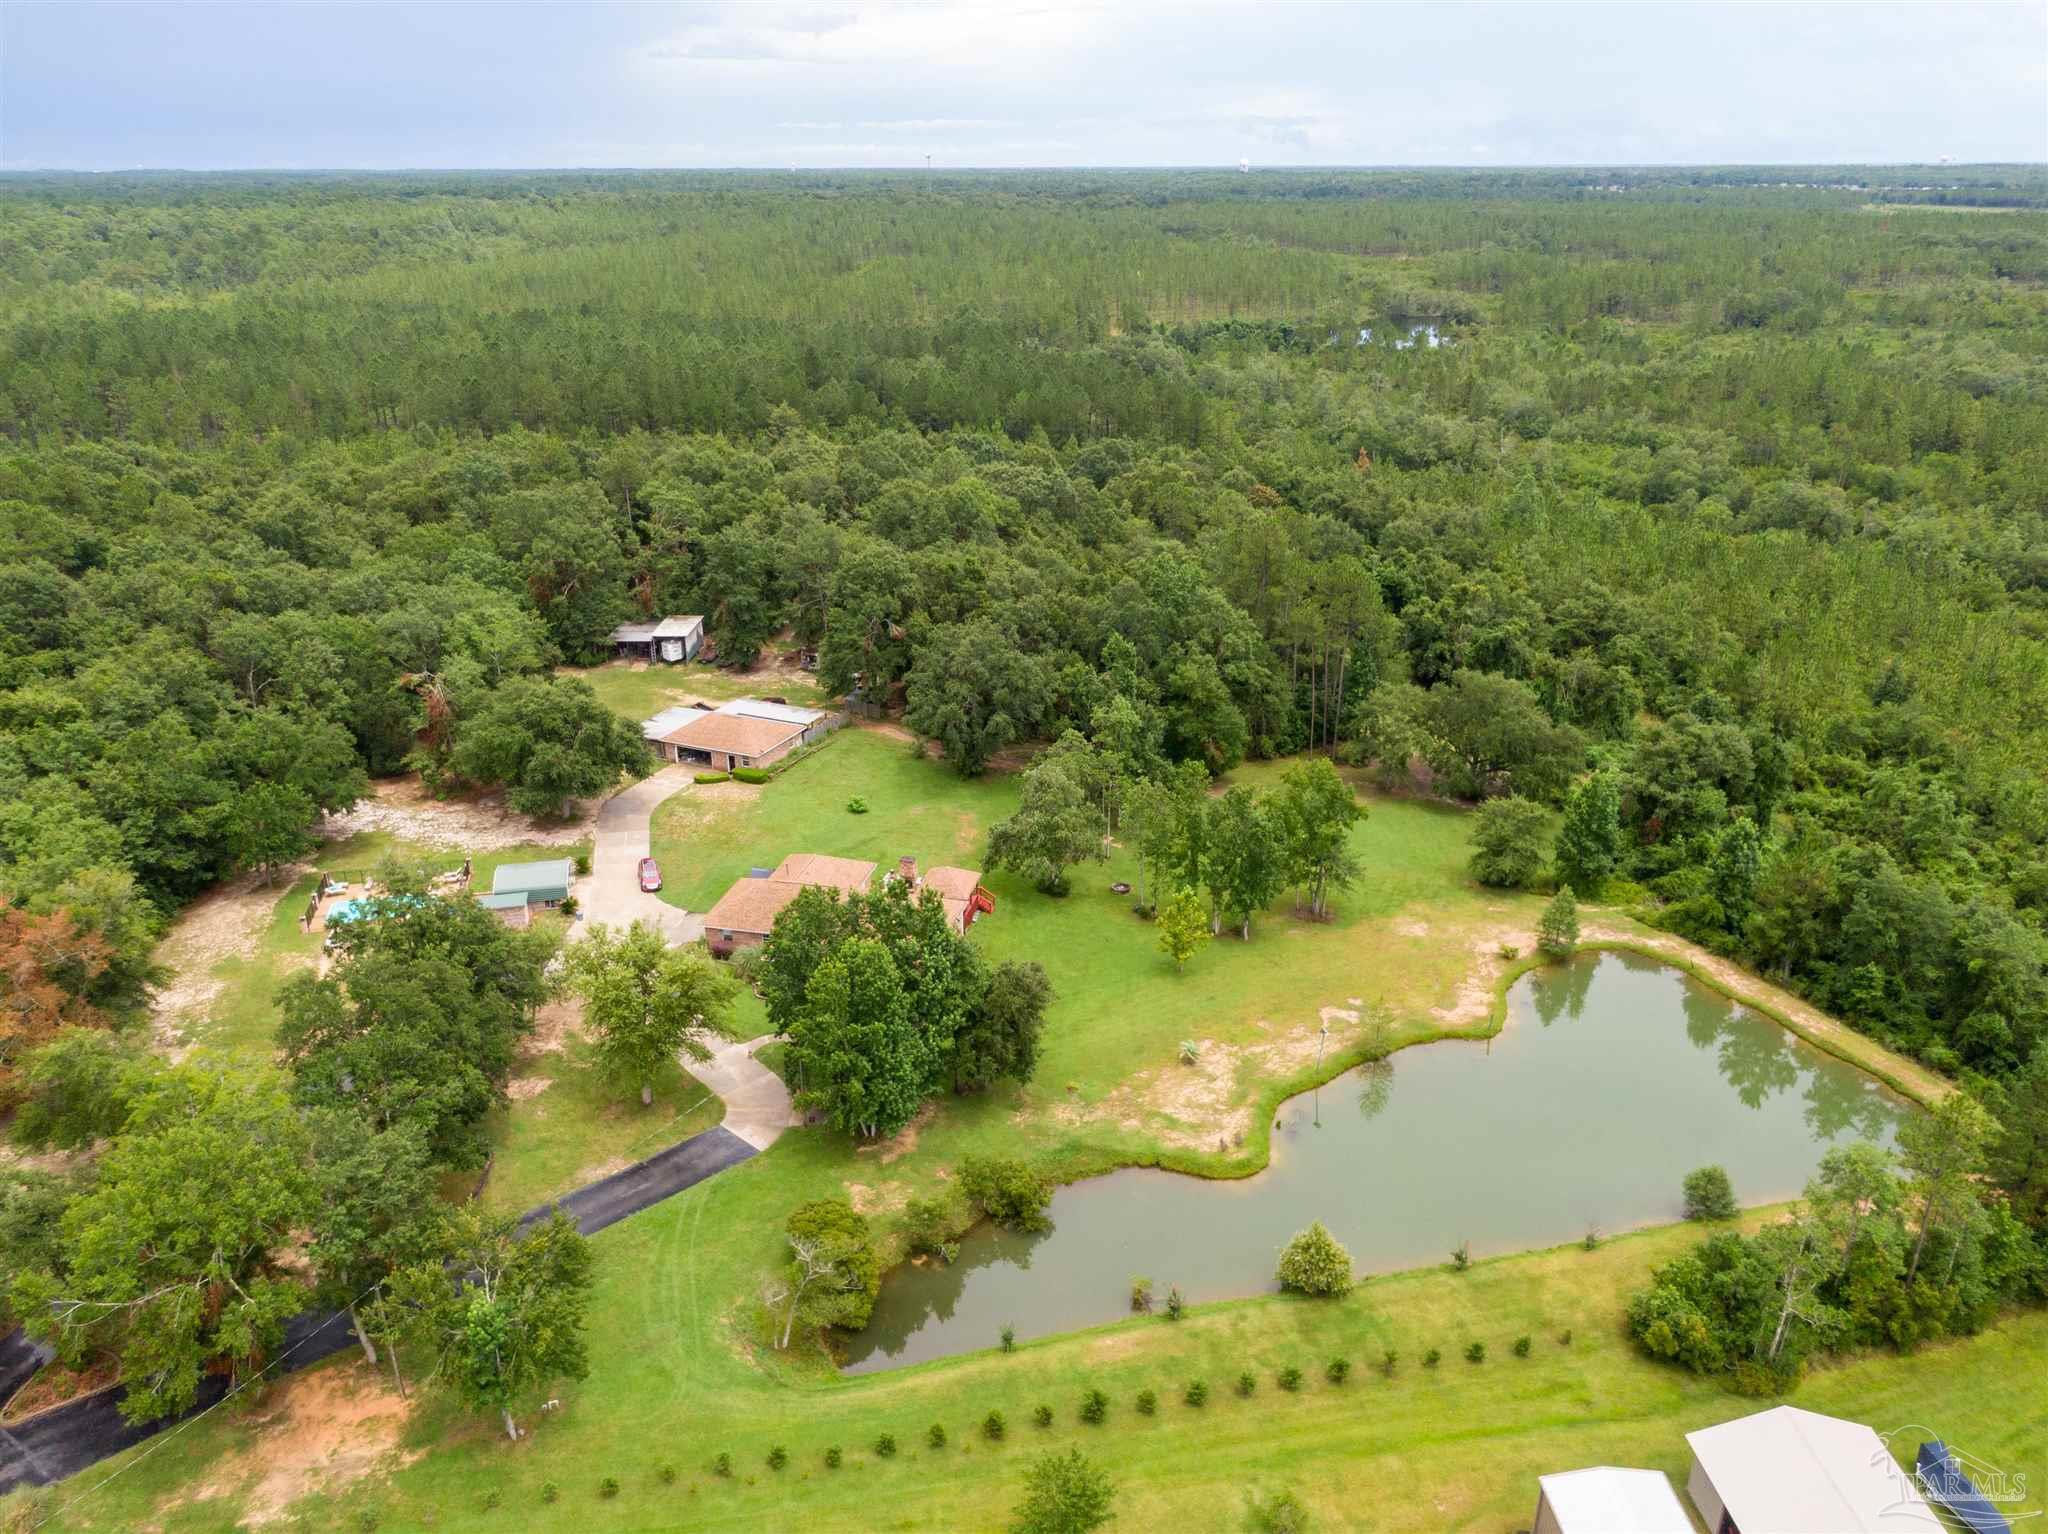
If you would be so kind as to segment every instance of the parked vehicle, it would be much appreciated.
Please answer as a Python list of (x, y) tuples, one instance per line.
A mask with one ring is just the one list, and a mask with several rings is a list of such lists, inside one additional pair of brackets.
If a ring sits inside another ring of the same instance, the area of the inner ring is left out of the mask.
[(651, 893), (659, 891), (663, 885), (657, 861), (651, 856), (642, 859), (639, 864), (638, 876), (640, 889), (644, 892)]

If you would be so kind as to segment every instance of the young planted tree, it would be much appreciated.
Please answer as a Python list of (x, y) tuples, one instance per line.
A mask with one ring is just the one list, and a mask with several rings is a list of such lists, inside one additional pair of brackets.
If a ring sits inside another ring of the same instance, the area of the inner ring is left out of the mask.
[(393, 1276), (379, 1311), (379, 1325), (423, 1348), (435, 1360), (428, 1377), (446, 1382), (469, 1409), (497, 1412), (510, 1439), (520, 1436), (513, 1412), (519, 1401), (554, 1379), (581, 1379), (589, 1372), (583, 1330), (592, 1278), (591, 1245), (560, 1210), (522, 1232), (518, 1219), (465, 1208), (451, 1212), (442, 1245), (447, 1260), (418, 1263)]
[(1116, 1491), (1110, 1477), (1077, 1448), (1061, 1453), (1047, 1453), (1035, 1458), (1027, 1472), (1025, 1494), (1010, 1527), (1014, 1534), (1088, 1534), (1112, 1521)]
[(1183, 971), (1186, 961), (1211, 937), (1208, 919), (1200, 896), (1192, 889), (1182, 887), (1175, 890), (1161, 906), (1157, 915), (1158, 945), (1162, 953), (1173, 960), (1177, 972)]
[(569, 983), (585, 1001), (584, 1022), (594, 1033), (601, 1066), (619, 1081), (637, 1083), (643, 1108), (652, 1104), (654, 1076), (684, 1053), (699, 1061), (710, 1057), (706, 1037), (726, 1037), (731, 1031), (731, 1006), (739, 988), (730, 975), (697, 951), (671, 948), (659, 932), (637, 921), (619, 934), (599, 923), (566, 954)]
[(1362, 867), (1350, 844), (1350, 831), (1368, 813), (1328, 759), (1314, 758), (1289, 768), (1267, 806), (1281, 843), (1284, 878), (1305, 891), (1310, 916), (1319, 920), (1326, 916), (1329, 892), (1349, 887)]
[(1580, 937), (1576, 903), (1568, 885), (1559, 890), (1540, 917), (1537, 930), (1537, 946), (1542, 953), (1553, 960), (1568, 959), (1576, 950)]
[(51, 1343), (71, 1367), (99, 1349), (117, 1354), (127, 1386), (119, 1408), (125, 1420), (137, 1424), (189, 1408), (206, 1372), (218, 1368), (239, 1376), (281, 1343), (285, 1321), (305, 1307), (307, 1294), (279, 1259), (314, 1207), (305, 1126), (281, 1091), (267, 1082), (182, 1067), (162, 1073), (132, 1106), (125, 1127), (100, 1157), (98, 1184), (64, 1211), (56, 1267), (19, 1275), (12, 1301), (32, 1335)]

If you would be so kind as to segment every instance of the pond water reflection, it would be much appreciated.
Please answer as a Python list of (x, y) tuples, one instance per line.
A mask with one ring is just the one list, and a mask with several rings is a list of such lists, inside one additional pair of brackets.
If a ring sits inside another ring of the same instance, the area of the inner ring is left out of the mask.
[(1253, 1178), (1219, 1182), (1136, 1168), (1062, 1188), (1051, 1203), (1052, 1232), (1029, 1238), (983, 1226), (965, 1238), (955, 1264), (904, 1268), (887, 1277), (870, 1328), (845, 1340), (845, 1368), (860, 1373), (993, 1345), (1006, 1323), (1023, 1339), (1111, 1321), (1126, 1313), (1130, 1278), (1149, 1275), (1161, 1296), (1174, 1283), (1195, 1303), (1268, 1291), (1279, 1246), (1312, 1219), (1323, 1219), (1365, 1272), (1388, 1272), (1441, 1259), (1465, 1240), (1476, 1257), (1563, 1243), (1594, 1227), (1608, 1231), (1679, 1218), (1681, 1177), (1704, 1163), (1724, 1164), (1745, 1204), (1795, 1196), (1830, 1143), (1861, 1137), (1889, 1143), (1906, 1106), (1872, 1079), (1672, 968), (1632, 954), (1599, 953), (1531, 973), (1509, 991), (1508, 1027), (1492, 1041), (1447, 1041), (1408, 1049), (1282, 1105), (1272, 1137), (1272, 1165)]

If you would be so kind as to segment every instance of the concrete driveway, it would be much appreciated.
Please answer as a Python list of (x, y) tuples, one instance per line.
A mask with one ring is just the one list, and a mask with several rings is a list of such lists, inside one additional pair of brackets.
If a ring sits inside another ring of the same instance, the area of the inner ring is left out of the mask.
[(725, 1115), (721, 1126), (757, 1151), (765, 1150), (787, 1129), (801, 1122), (782, 1079), (755, 1058), (755, 1051), (774, 1040), (766, 1036), (752, 1040), (728, 1044), (716, 1049), (708, 1061), (684, 1060), (687, 1070), (725, 1102)]
[(606, 801), (596, 813), (590, 877), (575, 891), (585, 920), (620, 928), (641, 920), (663, 933), (672, 946), (695, 942), (702, 936), (702, 913), (690, 914), (638, 888), (638, 864), (649, 853), (651, 815), (661, 802), (690, 786), (694, 776), (689, 768), (671, 765)]

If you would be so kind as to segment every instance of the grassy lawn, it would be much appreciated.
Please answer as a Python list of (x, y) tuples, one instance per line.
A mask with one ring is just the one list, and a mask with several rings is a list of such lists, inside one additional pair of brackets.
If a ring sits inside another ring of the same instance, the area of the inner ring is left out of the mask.
[[(1355, 839), (1366, 871), (1327, 924), (1308, 924), (1281, 904), (1255, 924), (1252, 942), (1220, 938), (1176, 975), (1112, 881), (1137, 878), (1127, 857), (1075, 870), (1073, 895), (1054, 901), (1006, 874), (988, 878), (998, 909), (972, 930), (990, 956), (1037, 958), (1057, 987), (1036, 1080), (973, 1099), (947, 1099), (888, 1145), (856, 1147), (824, 1130), (793, 1130), (766, 1153), (600, 1235), (589, 1376), (517, 1447), (438, 1400), (420, 1406), (405, 1435), (415, 1458), (393, 1474), (298, 1504), (306, 1528), (386, 1528), (983, 1529), (1003, 1524), (1028, 1453), (1039, 1445), (1091, 1444), (1124, 1484), (1120, 1528), (1234, 1528), (1242, 1487), (1291, 1484), (1329, 1527), (1502, 1529), (1526, 1524), (1540, 1472), (1604, 1462), (1683, 1469), (1682, 1432), (1756, 1407), (1635, 1354), (1620, 1330), (1625, 1295), (1697, 1234), (1682, 1227), (1483, 1263), (1461, 1276), (1434, 1269), (1375, 1280), (1340, 1304), (1262, 1298), (1206, 1307), (1180, 1325), (1150, 1319), (848, 1380), (813, 1346), (775, 1352), (753, 1296), (781, 1253), (781, 1220), (805, 1199), (848, 1196), (869, 1212), (886, 1247), (901, 1247), (895, 1214), (909, 1197), (943, 1191), (966, 1153), (1028, 1154), (1062, 1178), (1138, 1161), (1230, 1176), (1264, 1164), (1271, 1103), (1313, 1076), (1320, 1023), (1331, 1026), (1326, 1076), (1357, 1053), (1363, 1005), (1385, 1006), (1400, 1042), (1488, 1030), (1542, 902), (1481, 889), (1466, 877), (1469, 817), (1441, 806), (1375, 797)], [(963, 780), (880, 733), (854, 729), (764, 788), (687, 789), (657, 812), (654, 842), (677, 902), (701, 910), (732, 878), (793, 851), (976, 865), (987, 827), (1016, 803), (1013, 779)], [(2048, 1485), (2048, 1424), (2036, 1385), (2048, 1363), (2048, 1316), (2033, 1313), (1980, 1338), (1908, 1358), (1872, 1357), (1814, 1377), (1799, 1402), (1889, 1427), (1926, 1422), (1972, 1453)], [(508, 1117), (517, 1128), (486, 1196), (512, 1208), (632, 1153), (646, 1119), (692, 1111), (680, 1079), (650, 1117), (617, 1105), (584, 1071), (567, 1070)], [(213, 1529), (242, 1490), (218, 1460), (251, 1442), (250, 1428), (219, 1414), (167, 1441), (55, 1527)], [(1097, 1384), (1116, 1400), (1106, 1429), (1076, 1422), (1079, 1393)], [(1298, 1396), (1275, 1388), (1273, 1372), (1293, 1363), (1310, 1377)], [(580, 1059), (573, 1037), (559, 1055), (529, 1056), (531, 1075)], [(1343, 1388), (1323, 1382), (1323, 1364), (1341, 1354), (1356, 1370)], [(1139, 1418), (1130, 1401), (1144, 1387), (1161, 1393), (1159, 1416)], [(1205, 1040), (1200, 1071), (1176, 1064), (1184, 1038)], [(1010, 1424), (999, 1445), (976, 1431), (992, 1407)], [(1262, 1378), (1248, 1402), (1227, 1388), (1243, 1368)], [(1196, 1376), (1213, 1392), (1199, 1411), (1179, 1399)], [(1657, 937), (1601, 912), (1601, 924), (1632, 940)], [(870, 1452), (882, 1430), (903, 1446), (892, 1460)], [(764, 1026), (752, 997), (742, 1001), (741, 1032)], [(1040, 1400), (1059, 1414), (1050, 1431), (1030, 1425)], [(734, 1455), (733, 1479), (707, 1473), (719, 1451)], [(952, 1442), (934, 1452), (923, 1435), (936, 1420)], [(764, 1463), (776, 1443), (793, 1456), (781, 1473)], [(1463, 1362), (1470, 1340), (1488, 1344), (1486, 1364)], [(1390, 1379), (1375, 1367), (1388, 1347), (1401, 1361)], [(848, 1455), (836, 1473), (820, 1457), (835, 1443)], [(623, 1488), (615, 1501), (597, 1496), (605, 1475)]]
[(764, 667), (750, 672), (738, 672), (704, 664), (653, 665), (630, 662), (617, 662), (590, 668), (561, 668), (560, 675), (572, 676), (589, 684), (607, 706), (637, 723), (670, 706), (695, 701), (718, 703), (749, 696), (776, 696), (796, 706), (824, 707), (828, 699), (811, 674)]
[[(245, 1061), (270, 1059), (276, 1027), (275, 998), (277, 987), (295, 971), (317, 963), (323, 939), (321, 931), (305, 929), (300, 922), (318, 876), (310, 872), (288, 885), (280, 883), (274, 889), (274, 905), (251, 953), (225, 956), (210, 965), (209, 976), (220, 988), (211, 1002), (187, 1015), (180, 1030), (192, 1048)], [(386, 833), (368, 832), (322, 847), (317, 864), (331, 875), (353, 882), (391, 852), (395, 844)], [(250, 898), (269, 899), (273, 892), (259, 887)]]
[[(818, 1171), (800, 1139), (598, 1236), (601, 1324), (591, 1327), (592, 1374), (516, 1448), (435, 1403), (410, 1423), (406, 1445), (435, 1450), (395, 1474), (299, 1503), (300, 1528), (317, 1529), (983, 1530), (1004, 1526), (1030, 1454), (1080, 1444), (1109, 1467), (1121, 1488), (1118, 1528), (1236, 1529), (1244, 1488), (1292, 1486), (1326, 1529), (1502, 1530), (1528, 1526), (1538, 1473), (1599, 1463), (1653, 1466), (1684, 1479), (1684, 1432), (1770, 1405), (1733, 1396), (1639, 1357), (1620, 1332), (1621, 1297), (1695, 1236), (1682, 1227), (1478, 1264), (1463, 1276), (1432, 1268), (1372, 1281), (1341, 1303), (1271, 1297), (1203, 1308), (1178, 1325), (1157, 1317), (889, 1374), (796, 1390), (755, 1368), (716, 1336), (734, 1269), (750, 1265), (743, 1210), (796, 1197)], [(2038, 1489), (2048, 1474), (2047, 1315), (2016, 1316), (1983, 1336), (1905, 1357), (1869, 1356), (1808, 1378), (1795, 1400), (1884, 1429), (1920, 1422)], [(226, 1526), (239, 1486), (219, 1469), (249, 1431), (220, 1413), (173, 1438), (47, 1527), (193, 1534)], [(1075, 1408), (1091, 1386), (1114, 1402), (1105, 1426), (1082, 1425)], [(994, 1408), (1008, 1421), (1002, 1442), (984, 1440), (978, 1424)], [(1354, 1364), (1348, 1384), (1328, 1385), (1323, 1365), (1341, 1355)], [(1307, 1377), (1298, 1395), (1277, 1388), (1275, 1373), (1292, 1364)], [(1186, 1407), (1181, 1393), (1197, 1377), (1211, 1386), (1206, 1408)], [(1156, 1417), (1138, 1416), (1132, 1401), (1146, 1387), (1161, 1398)], [(894, 1434), (902, 1450), (883, 1460), (871, 1448), (880, 1432)], [(1230, 1388), (1241, 1370), (1259, 1377), (1249, 1400)], [(732, 1479), (709, 1473), (718, 1452), (733, 1455)], [(1039, 1401), (1055, 1409), (1051, 1429), (1031, 1425)], [(950, 1446), (929, 1449), (926, 1428), (945, 1425)], [(777, 1443), (791, 1455), (780, 1473), (764, 1463)], [(1472, 1340), (1488, 1344), (1483, 1365), (1462, 1359)], [(843, 1469), (823, 1466), (830, 1445), (846, 1451)], [(1400, 1355), (1390, 1378), (1377, 1365), (1388, 1348)], [(598, 1496), (607, 1475), (622, 1487), (616, 1500)], [(1534, 1339), (1528, 1359), (1510, 1351), (1522, 1334)], [(323, 1367), (361, 1375), (352, 1356)]]
[(668, 1066), (654, 1082), (654, 1104), (642, 1109), (635, 1086), (614, 1084), (599, 1068), (590, 1042), (572, 1034), (524, 1057), (513, 1083), (514, 1103), (493, 1113), (490, 1122), (494, 1161), (482, 1198), (487, 1207), (507, 1213), (520, 1212), (607, 1175), (722, 1121), (725, 1104), (680, 1066)]
[[(307, 873), (288, 885), (280, 882), (272, 891), (259, 886), (249, 898), (275, 901), (252, 952), (225, 956), (209, 966), (209, 975), (221, 987), (212, 1001), (188, 1015), (181, 1028), (192, 1047), (243, 1061), (269, 1060), (276, 1027), (275, 997), (278, 986), (295, 971), (318, 963), (324, 938), (321, 930), (304, 928), (300, 922), (319, 874)], [(359, 891), (365, 877), (390, 855), (417, 856), (459, 868), (459, 855), (398, 841), (385, 832), (366, 832), (324, 846), (313, 860), (317, 869)], [(534, 845), (501, 850), (477, 856), (473, 865), (473, 886), (487, 891), (498, 864), (589, 853), (589, 843), (566, 847)]]
[[(830, 738), (829, 744), (762, 787), (726, 783), (710, 794), (693, 787), (658, 808), (652, 826), (652, 849), (664, 872), (663, 898), (686, 909), (703, 911), (752, 866), (774, 866), (785, 853), (802, 851), (865, 859), (889, 865), (909, 853), (925, 865), (950, 863), (976, 867), (988, 825), (1012, 813), (1017, 803), (1016, 780), (1005, 775), (965, 781), (938, 761), (911, 761), (906, 743), (874, 731), (848, 727)], [(868, 804), (868, 813), (856, 816), (845, 807), (857, 795)]]

